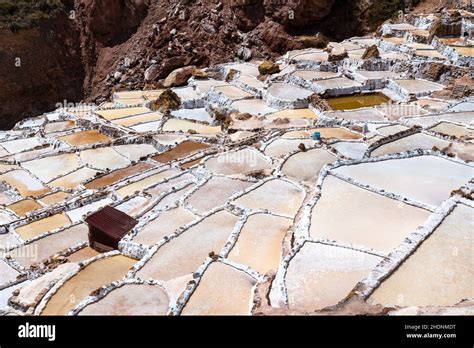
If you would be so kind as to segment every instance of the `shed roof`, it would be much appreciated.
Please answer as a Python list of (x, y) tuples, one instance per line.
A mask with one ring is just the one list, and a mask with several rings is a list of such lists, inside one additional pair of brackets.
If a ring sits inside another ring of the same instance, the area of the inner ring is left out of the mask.
[(107, 206), (102, 209), (91, 215), (85, 221), (92, 227), (114, 238), (114, 239), (121, 238), (134, 228), (138, 221), (126, 214), (110, 206)]

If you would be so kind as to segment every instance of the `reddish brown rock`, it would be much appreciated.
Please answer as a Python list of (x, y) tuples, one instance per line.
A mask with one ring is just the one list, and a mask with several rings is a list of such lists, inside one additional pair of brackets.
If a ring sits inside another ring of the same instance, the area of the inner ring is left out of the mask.
[(193, 73), (196, 67), (194, 66), (188, 66), (186, 67), (180, 68), (175, 70), (169, 74), (167, 78), (164, 80), (163, 85), (166, 88), (183, 86), (186, 85), (190, 77), (193, 76)]
[(328, 61), (337, 61), (342, 60), (348, 57), (348, 55), (347, 51), (342, 44), (334, 42), (330, 42), (327, 47), (326, 50), (327, 51), (329, 55), (328, 57)]
[(362, 59), (366, 60), (371, 59), (375, 59), (380, 58), (380, 54), (377, 46), (376, 45), (372, 45), (372, 46), (367, 47), (363, 55), (362, 54)]
[(258, 69), (261, 75), (265, 75), (276, 74), (276, 73), (280, 72), (280, 70), (279, 65), (274, 63), (270, 61), (264, 61), (259, 65)]

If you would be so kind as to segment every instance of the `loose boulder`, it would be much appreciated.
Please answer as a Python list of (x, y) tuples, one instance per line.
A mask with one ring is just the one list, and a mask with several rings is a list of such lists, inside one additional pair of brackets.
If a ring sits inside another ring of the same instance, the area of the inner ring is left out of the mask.
[(362, 56), (362, 59), (366, 60), (371, 59), (375, 59), (380, 58), (380, 53), (377, 46), (375, 45), (374, 45), (367, 47), (367, 48)]
[(261, 75), (268, 75), (278, 73), (280, 72), (280, 68), (279, 65), (274, 63), (270, 61), (263, 61), (258, 68), (259, 71)]
[(330, 42), (327, 47), (326, 50), (327, 51), (329, 55), (328, 57), (328, 61), (337, 61), (342, 60), (348, 57), (348, 55), (347, 51), (343, 45), (339, 43), (334, 42)]
[(179, 97), (175, 92), (170, 89), (167, 89), (154, 101), (150, 104), (150, 109), (154, 111), (161, 111), (168, 114), (169, 111), (178, 109), (180, 107), (181, 101)]
[(164, 79), (163, 86), (166, 88), (183, 86), (186, 85), (189, 79), (193, 74), (193, 73), (196, 68), (195, 66), (186, 66), (188, 67), (179, 68), (171, 72), (165, 80)]

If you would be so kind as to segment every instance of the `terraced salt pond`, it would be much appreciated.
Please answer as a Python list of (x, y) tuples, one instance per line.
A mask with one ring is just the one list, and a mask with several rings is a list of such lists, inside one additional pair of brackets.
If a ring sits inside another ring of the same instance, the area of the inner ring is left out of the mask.
[(324, 181), (321, 197), (313, 208), (311, 220), (310, 235), (315, 239), (334, 240), (341, 243), (365, 247), (386, 254), (399, 245), (411, 233), (415, 231), (417, 227), (423, 224), (429, 216), (430, 212), (380, 195), (348, 183), (332, 176), (328, 176)]
[[(235, 205), (250, 209), (262, 209), (267, 210), (272, 213), (279, 214), (284, 216), (293, 217), (299, 209), (304, 199), (305, 195), (304, 191), (292, 183), (278, 179), (272, 179), (246, 194), (238, 198), (234, 201)], [(274, 199), (274, 197), (279, 197), (279, 199)]]
[(169, 236), (175, 232), (178, 228), (186, 225), (199, 217), (195, 215), (190, 211), (182, 207), (178, 207), (164, 212), (155, 219), (146, 224), (133, 239), (134, 242), (147, 245), (152, 245), (158, 242), (166, 236)]
[(68, 189), (76, 189), (83, 183), (93, 178), (100, 173), (99, 171), (85, 167), (80, 169), (69, 174), (59, 178), (49, 183), (50, 186), (59, 188)]
[(114, 146), (114, 150), (131, 161), (139, 161), (141, 158), (146, 157), (157, 152), (156, 148), (153, 145), (144, 143), (146, 144), (134, 144), (122, 145)]
[(99, 115), (105, 119), (110, 121), (113, 120), (124, 118), (137, 115), (149, 113), (151, 111), (147, 108), (143, 107), (136, 107), (132, 108), (124, 108), (108, 110), (99, 110), (94, 112)]
[(254, 97), (249, 93), (241, 89), (234, 86), (228, 85), (226, 86), (218, 86), (214, 87), (214, 90), (218, 93), (220, 93), (230, 100), (234, 101), (242, 99), (250, 98)]
[(382, 258), (366, 253), (344, 248), (322, 244), (307, 242), (291, 261), (286, 273), (285, 283), (287, 288), (288, 304), (290, 309), (304, 309), (309, 308), (313, 310), (320, 309), (336, 304), (345, 298), (358, 282), (367, 277), (371, 270), (380, 262)]
[(443, 134), (449, 136), (453, 136), (459, 138), (467, 138), (471, 139), (474, 138), (474, 129), (466, 128), (466, 127), (451, 123), (445, 122), (441, 122), (441, 123), (429, 129), (431, 131)]
[(91, 181), (84, 186), (88, 189), (103, 189), (124, 179), (148, 170), (154, 167), (152, 164), (146, 163), (139, 163), (128, 167), (117, 170), (106, 175), (100, 177)]
[(91, 263), (67, 281), (49, 300), (40, 315), (65, 315), (76, 306), (87, 296), (93, 291), (100, 287), (108, 284), (113, 281), (119, 280), (123, 278), (131, 267), (136, 263), (136, 260), (120, 255), (100, 259)]
[(449, 142), (445, 140), (441, 139), (425, 134), (421, 133), (417, 133), (383, 145), (377, 148), (371, 152), (371, 157), (381, 156), (394, 153), (398, 153), (420, 149), (430, 150), (435, 147), (439, 149), (443, 149), (449, 146)]
[(339, 111), (329, 112), (325, 113), (325, 116), (335, 118), (347, 120), (362, 121), (384, 121), (384, 116), (381, 112), (374, 108), (372, 109), (358, 109), (343, 111)]
[(165, 132), (181, 132), (188, 133), (190, 130), (199, 134), (210, 135), (215, 135), (221, 131), (221, 127), (215, 127), (201, 124), (179, 119), (173, 119), (175, 118), (167, 120), (161, 129)]
[(136, 275), (142, 279), (153, 279), (165, 281), (177, 280), (178, 278), (187, 277), (197, 270), (212, 251), (218, 255), (226, 243), (238, 219), (236, 216), (225, 211), (219, 211), (201, 221), (167, 243), (160, 248)]
[(320, 133), (321, 138), (326, 139), (333, 139), (331, 138), (349, 140), (355, 139), (359, 139), (363, 137), (362, 135), (348, 130), (344, 128), (329, 127), (327, 128), (314, 128), (309, 130), (297, 131), (293, 131), (285, 133), (282, 137), (285, 138), (301, 138), (310, 137), (316, 132)]
[(455, 50), (458, 53), (462, 55), (467, 56), (474, 57), (474, 47), (466, 47), (456, 46), (452, 46)]
[(65, 200), (69, 197), (71, 196), (71, 194), (66, 192), (59, 191), (45, 196), (40, 199), (41, 202), (47, 205), (52, 205), (61, 202)]
[(46, 124), (44, 128), (46, 134), (60, 132), (68, 130), (74, 128), (76, 124), (75, 121), (70, 120), (68, 121), (50, 123)]
[(474, 271), (472, 253), (474, 224), (472, 218), (474, 213), (473, 208), (459, 203), (448, 216), (426, 241), (387, 279), (381, 284), (369, 298), (369, 303), (381, 303), (388, 306), (448, 306), (459, 302), (464, 299), (474, 298)]
[(364, 142), (337, 142), (331, 145), (332, 148), (336, 149), (339, 154), (347, 158), (352, 159), (359, 159), (363, 158), (365, 154), (368, 149), (368, 145)]
[(8, 282), (11, 282), (15, 280), (18, 274), (19, 273), (12, 268), (6, 263), (2, 261), (0, 261), (0, 283), (4, 284)]
[(238, 151), (224, 154), (209, 159), (204, 162), (204, 166), (210, 171), (216, 174), (229, 175), (243, 174), (270, 169), (270, 163), (266, 158), (257, 151), (250, 148), (246, 148)]
[(52, 157), (48, 157), (41, 159), (22, 163), (22, 167), (28, 170), (44, 182), (48, 182), (59, 176), (64, 175), (73, 171), (78, 168), (80, 164), (78, 157), (74, 154), (65, 154)]
[(348, 88), (356, 88), (361, 87), (361, 84), (355, 81), (345, 77), (335, 77), (337, 78), (333, 78), (322, 80), (316, 81), (315, 84), (322, 88), (324, 90), (339, 89)]
[(157, 121), (161, 120), (163, 116), (162, 114), (155, 112), (153, 113), (148, 113), (140, 115), (123, 118), (117, 119), (112, 122), (116, 124), (127, 127), (133, 126), (146, 123)]
[(190, 141), (186, 141), (174, 147), (170, 150), (152, 158), (156, 161), (162, 163), (166, 163), (182, 158), (186, 157), (198, 152), (209, 148), (210, 146), (206, 144)]
[(430, 205), (437, 206), (450, 196), (451, 191), (457, 189), (467, 183), (473, 176), (473, 168), (467, 165), (455, 162), (435, 156), (419, 156), (414, 158), (386, 160), (370, 163), (365, 163), (337, 168), (333, 172), (352, 178), (358, 182), (367, 185), (403, 196)]
[(38, 210), (43, 208), (44, 207), (35, 201), (30, 199), (26, 199), (28, 200), (23, 200), (8, 206), (7, 207), (8, 209), (12, 211), (19, 216), (24, 216), (33, 211)]
[(276, 139), (268, 145), (265, 149), (265, 155), (272, 157), (281, 157), (286, 155), (299, 149), (300, 144), (304, 144), (305, 148), (310, 148), (315, 146), (316, 142), (311, 139)]
[[(315, 185), (321, 169), (326, 165), (335, 161), (336, 157), (327, 151), (323, 149), (316, 148), (305, 152), (300, 152), (291, 156), (287, 159), (282, 167), (282, 173), (289, 178), (299, 182), (303, 182), (309, 185)], [(302, 168), (301, 163), (306, 163)]]
[(441, 121), (455, 122), (460, 124), (469, 125), (473, 123), (474, 115), (474, 111), (465, 111), (467, 112), (462, 112), (446, 113), (434, 115), (428, 115), (420, 117), (414, 117), (405, 119), (408, 125), (419, 125), (423, 127), (430, 127), (435, 125)]
[(112, 291), (99, 301), (88, 306), (80, 312), (80, 315), (122, 315), (126, 316), (137, 315), (167, 315), (169, 304), (169, 297), (165, 290), (158, 286), (141, 284), (129, 284), (120, 287)]
[(96, 143), (106, 142), (112, 140), (112, 138), (97, 131), (93, 130), (88, 130), (86, 131), (76, 132), (70, 135), (64, 136), (59, 138), (59, 140), (63, 141), (73, 146), (77, 146), (88, 145)]
[(356, 109), (360, 108), (377, 106), (383, 104), (387, 103), (390, 99), (384, 95), (380, 93), (373, 93), (369, 94), (361, 94), (350, 96), (344, 96), (326, 99), (330, 106), (335, 110), (341, 110)]
[(423, 80), (404, 80), (395, 80), (395, 82), (405, 93), (409, 94), (413, 94), (422, 96), (434, 91), (438, 91), (443, 89), (443, 86), (438, 84)]
[(52, 231), (56, 229), (64, 227), (70, 224), (71, 222), (65, 213), (60, 213), (31, 223), (17, 228), (15, 230), (20, 236), (24, 240), (31, 239), (40, 235), (44, 233)]
[(14, 170), (1, 175), (0, 176), (0, 181), (4, 181), (17, 190), (21, 196), (25, 197), (25, 198), (29, 196), (36, 197), (43, 195), (51, 191), (46, 187), (38, 180), (32, 177), (28, 172), (21, 170)]
[[(184, 86), (170, 88), (181, 98), (178, 110), (155, 112), (146, 107), (165, 90), (112, 91), (110, 100), (85, 108), (65, 108), (20, 122), (11, 130), (0, 133), (0, 249), (8, 250), (0, 259), (0, 312), (10, 315), (44, 314), (49, 315), (229, 315), (309, 313), (332, 314), (471, 313), (469, 301), (453, 306), (463, 299), (472, 300), (472, 204), (469, 191), (472, 180), (474, 105), (469, 89), (456, 86), (467, 78), (452, 82), (466, 73), (473, 57), (461, 55), (428, 34), (436, 32), (441, 14), (427, 16), (414, 13), (408, 23), (386, 23), (372, 36), (354, 38), (341, 42), (349, 57), (338, 61), (321, 49), (294, 50), (274, 60), (281, 72), (260, 77), (258, 60), (247, 63), (232, 62), (204, 70), (209, 77), (193, 77)], [(118, 251), (103, 253), (90, 248), (86, 218), (108, 204), (139, 222), (120, 242)], [(375, 44), (381, 58), (362, 59), (365, 50)], [(430, 81), (440, 72), (430, 61), (444, 66), (438, 83)], [(238, 72), (226, 81), (231, 68)], [(333, 110), (317, 98), (327, 99)]]
[(241, 113), (249, 113), (253, 115), (259, 116), (263, 116), (269, 114), (275, 113), (278, 110), (267, 105), (267, 104), (264, 100), (260, 99), (245, 99), (236, 101), (231, 104), (232, 109), (234, 109)]
[(305, 80), (317, 80), (322, 79), (333, 78), (338, 76), (338, 73), (332, 72), (321, 71), (309, 70), (297, 70), (290, 75), (301, 78)]
[(256, 214), (250, 216), (240, 232), (238, 240), (229, 255), (229, 259), (234, 262), (249, 266), (263, 275), (272, 270), (276, 270), (281, 261), (282, 243), (285, 236), (292, 223), (291, 219), (274, 216), (267, 214)]
[(213, 119), (209, 113), (207, 112), (205, 108), (199, 108), (195, 109), (182, 109), (171, 112), (171, 115), (178, 118), (187, 119), (201, 122), (212, 123)]
[(118, 195), (124, 198), (136, 192), (144, 191), (143, 190), (155, 185), (161, 181), (166, 179), (179, 173), (177, 170), (172, 169), (170, 170), (165, 170), (155, 174), (150, 175), (141, 180), (135, 182), (131, 184), (125, 186), (117, 190)]
[[(190, 196), (187, 200), (187, 204), (200, 213), (204, 213), (211, 210), (216, 207), (222, 205), (233, 195), (244, 190), (252, 185), (252, 183), (240, 180), (235, 180), (224, 177), (213, 177)], [(207, 197), (204, 201), (201, 197)]]
[(69, 255), (68, 254), (67, 260), (72, 263), (76, 263), (88, 260), (93, 258), (100, 254), (99, 253), (99, 252), (93, 249), (88, 246), (87, 246), (83, 248)]
[(212, 263), (206, 271), (197, 288), (184, 308), (182, 312), (183, 315), (249, 315), (251, 307), (251, 299), (256, 281), (247, 274), (230, 266), (219, 263)]
[(318, 50), (318, 51), (309, 52), (300, 54), (298, 54), (292, 57), (292, 61), (293, 60), (297, 62), (302, 61), (306, 61), (323, 62), (328, 60), (328, 53), (323, 51)]
[(268, 89), (268, 93), (272, 96), (281, 99), (291, 101), (299, 100), (303, 100), (307, 98), (313, 94), (313, 92), (309, 90), (291, 85), (282, 83), (275, 83)]
[(31, 137), (33, 138), (29, 138), (13, 140), (0, 143), (2, 147), (3, 148), (10, 154), (14, 154), (29, 150), (30, 150), (36, 147), (41, 146), (41, 144), (38, 139), (39, 138)]
[(105, 169), (113, 170), (125, 167), (129, 165), (130, 161), (112, 148), (108, 147), (100, 148), (88, 150), (81, 152), (80, 155), (82, 162), (92, 168), (95, 168), (99, 170), (107, 170)]
[(318, 117), (317, 116), (312, 110), (308, 109), (287, 109), (270, 114), (265, 117), (267, 120), (286, 119), (284, 118), (293, 119), (315, 119)]
[[(59, 232), (40, 239), (29, 244), (27, 244), (16, 249), (13, 253), (21, 257), (15, 257), (15, 259), (22, 267), (30, 267), (32, 264), (40, 262), (59, 252), (66, 250), (72, 246), (75, 246), (88, 241), (88, 227), (84, 224), (79, 224)], [(35, 250), (35, 254), (33, 258), (28, 253), (29, 250)], [(52, 224), (51, 229), (55, 227)]]

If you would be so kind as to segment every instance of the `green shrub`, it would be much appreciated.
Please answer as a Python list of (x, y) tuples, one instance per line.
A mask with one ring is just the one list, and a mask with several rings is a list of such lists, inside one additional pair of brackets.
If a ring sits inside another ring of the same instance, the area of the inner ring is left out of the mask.
[(30, 28), (38, 24), (41, 20), (50, 18), (56, 16), (64, 7), (64, 6), (61, 0), (0, 0), (0, 28), (9, 28), (14, 31)]

